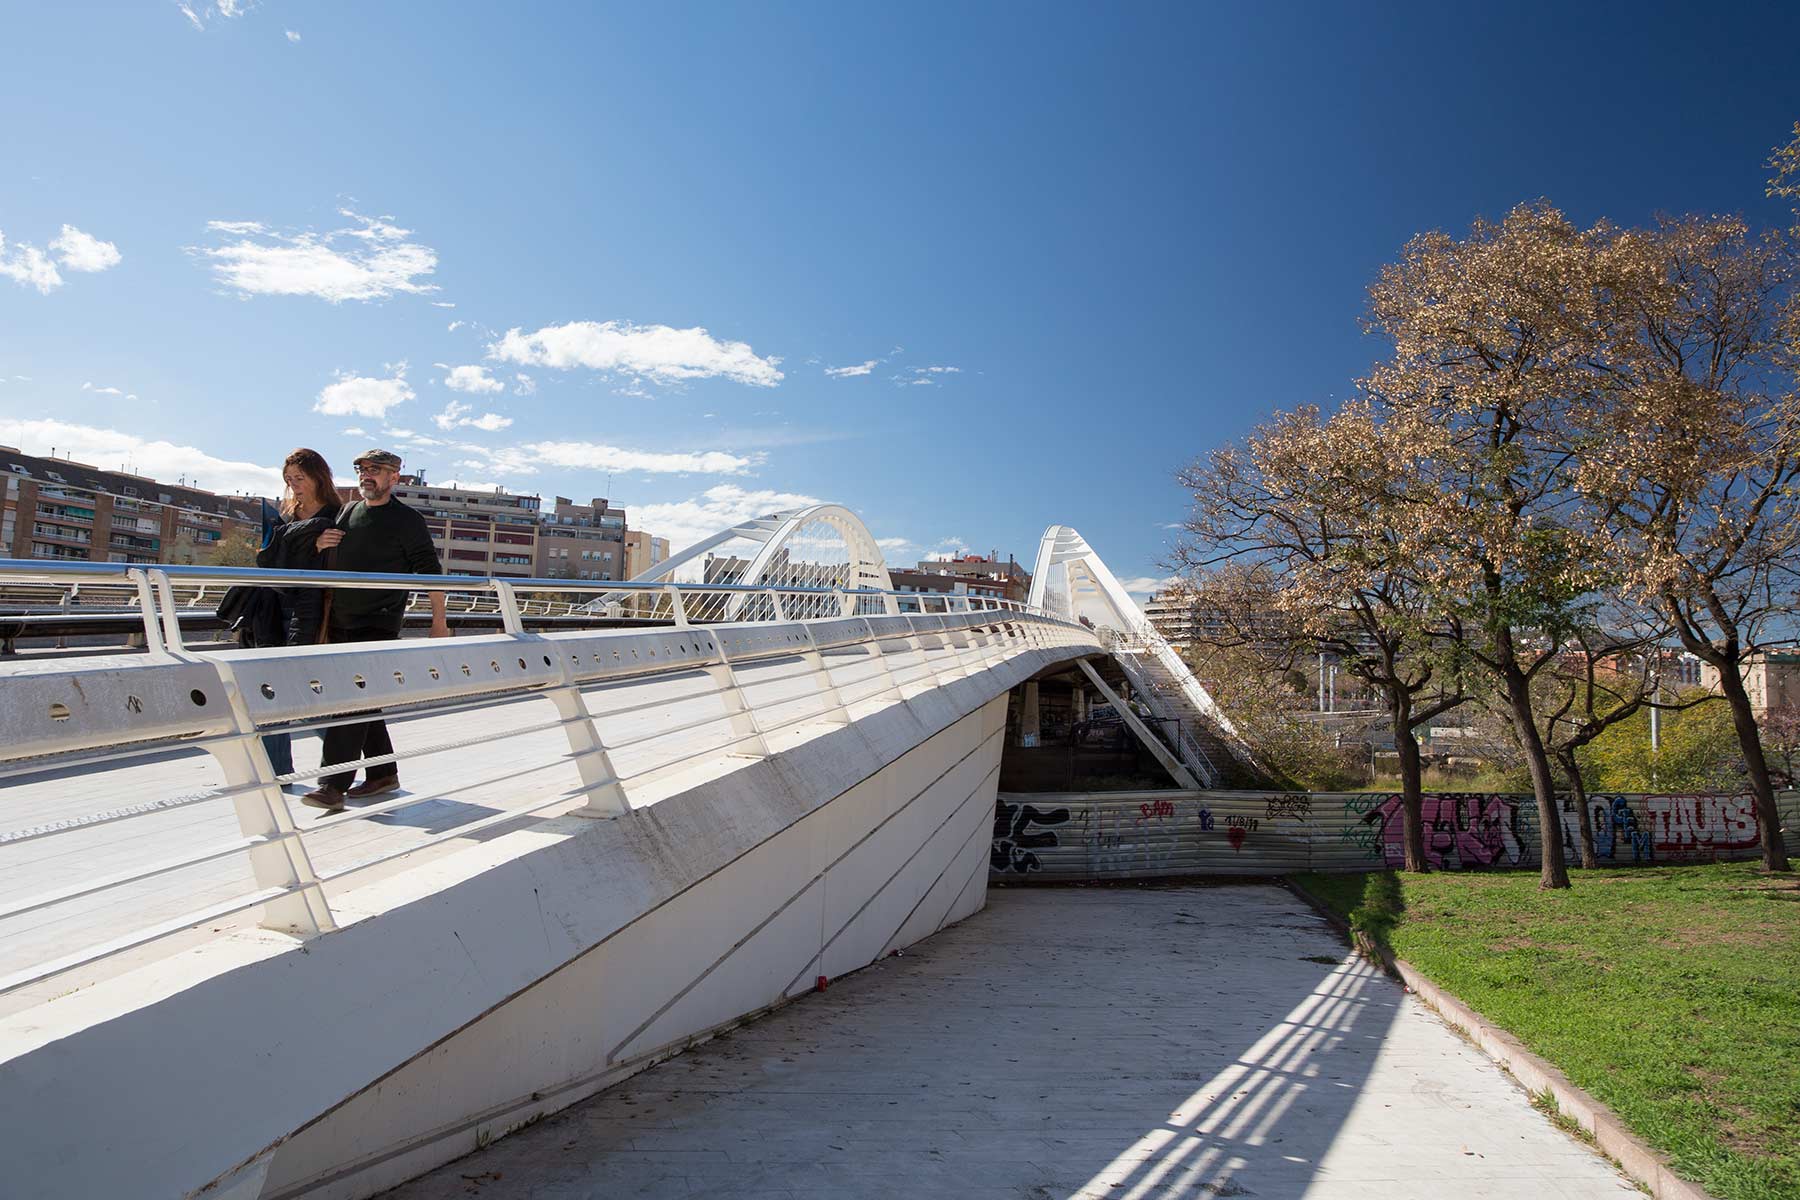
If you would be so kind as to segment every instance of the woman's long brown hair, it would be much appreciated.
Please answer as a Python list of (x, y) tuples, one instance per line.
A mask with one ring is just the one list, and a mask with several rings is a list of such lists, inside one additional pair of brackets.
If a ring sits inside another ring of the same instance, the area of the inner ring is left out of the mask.
[[(309, 448), (298, 448), (283, 460), (282, 468), (284, 475), (288, 467), (297, 467), (306, 475), (323, 512), (333, 511), (340, 507), (337, 490), (329, 467), (322, 455)], [(292, 519), (298, 510), (299, 497), (287, 496), (280, 507), (284, 519)]]

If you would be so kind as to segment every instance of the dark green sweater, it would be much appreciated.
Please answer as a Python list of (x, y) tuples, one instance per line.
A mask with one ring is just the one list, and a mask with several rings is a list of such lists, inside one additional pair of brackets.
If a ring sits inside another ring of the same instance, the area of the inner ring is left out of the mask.
[[(375, 507), (359, 500), (342, 509), (336, 523), (346, 534), (334, 553), (333, 570), (377, 573), (435, 575), (443, 572), (424, 517), (395, 498)], [(329, 624), (338, 629), (372, 626), (384, 627), (397, 634), (403, 625), (406, 591), (342, 588), (333, 589)]]

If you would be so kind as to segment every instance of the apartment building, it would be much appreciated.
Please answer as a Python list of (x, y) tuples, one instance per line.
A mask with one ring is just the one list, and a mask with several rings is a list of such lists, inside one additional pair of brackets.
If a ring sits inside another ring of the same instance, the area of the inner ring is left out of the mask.
[(656, 537), (640, 530), (627, 530), (625, 534), (625, 566), (623, 578), (628, 579), (636, 578), (670, 557), (670, 544), (668, 538)]
[(1032, 576), (1011, 556), (1006, 560), (999, 560), (996, 552), (990, 556), (968, 555), (941, 560), (919, 561), (914, 569), (890, 568), (889, 575), (897, 591), (955, 594), (968, 594), (1023, 602), (1029, 597)]
[[(539, 539), (540, 497), (500, 491), (429, 485), (419, 476), (403, 475), (394, 488), (394, 496), (424, 516), (446, 573), (455, 575), (530, 578), (535, 574)], [(346, 500), (355, 499), (355, 489), (343, 489)]]
[[(1741, 675), (1746, 692), (1753, 708), (1760, 715), (1774, 708), (1800, 708), (1800, 647), (1781, 647), (1757, 651), (1741, 664)], [(1694, 659), (1695, 668), (1693, 673), (1699, 684), (1714, 692), (1720, 691), (1719, 669)]]
[(1144, 607), (1145, 616), (1153, 627), (1179, 652), (1190, 647), (1203, 627), (1203, 618), (1192, 592), (1182, 588), (1171, 588), (1154, 593)]
[(539, 577), (613, 581), (629, 578), (626, 557), (626, 510), (612, 507), (606, 498), (595, 498), (585, 505), (574, 504), (568, 497), (555, 496), (552, 510), (543, 514), (538, 540), (535, 571)]
[(140, 564), (188, 564), (209, 562), (222, 541), (238, 538), (260, 546), (265, 528), (274, 518), (274, 503), (266, 498), (223, 495), (182, 484), (167, 484), (126, 471), (110, 471), (67, 459), (26, 454), (13, 447), (0, 445), (0, 480), (5, 484), (0, 506), (0, 552), (10, 557)]

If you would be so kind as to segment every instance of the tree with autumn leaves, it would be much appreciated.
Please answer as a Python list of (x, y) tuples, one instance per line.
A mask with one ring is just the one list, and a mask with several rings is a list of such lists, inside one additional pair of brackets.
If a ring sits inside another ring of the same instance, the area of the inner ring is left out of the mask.
[[(1214, 452), (1180, 473), (1195, 502), (1177, 558), (1190, 584), (1220, 611), (1258, 612), (1265, 644), (1312, 642), (1338, 651), (1389, 701), (1406, 795), (1408, 867), (1415, 866), (1417, 725), (1475, 691), (1504, 711), (1530, 774), (1539, 816), (1543, 887), (1567, 887), (1554, 762), (1576, 771), (1573, 749), (1657, 698), (1652, 663), (1663, 645), (1679, 645), (1715, 670), (1741, 746), (1768, 870), (1788, 870), (1767, 764), (1742, 675), (1748, 659), (1773, 642), (1792, 639), (1800, 557), (1800, 310), (1794, 276), (1796, 231), (1753, 234), (1738, 217), (1668, 218), (1647, 229), (1576, 225), (1542, 201), (1474, 225), (1462, 239), (1435, 232), (1414, 237), (1371, 288), (1368, 323), (1393, 349), (1359, 384), (1359, 397), (1329, 416), (1308, 408), (1281, 414), (1238, 446)], [(1637, 655), (1636, 687), (1596, 702), (1595, 663)], [(1793, 141), (1772, 158), (1771, 194), (1800, 196), (1800, 123)]]

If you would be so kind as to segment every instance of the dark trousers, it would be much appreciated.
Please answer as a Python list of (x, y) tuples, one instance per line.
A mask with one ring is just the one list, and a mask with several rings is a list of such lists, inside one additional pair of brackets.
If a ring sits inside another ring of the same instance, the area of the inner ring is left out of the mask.
[[(393, 749), (385, 722), (377, 716), (376, 720), (332, 726), (323, 732), (322, 766), (391, 754)], [(329, 638), (331, 644), (396, 640), (398, 632), (385, 626), (363, 626), (344, 629), (333, 626)], [(351, 787), (355, 773), (351, 771), (322, 776), (321, 784), (343, 791)], [(366, 774), (369, 781), (398, 776), (397, 764), (388, 763), (368, 768)], [(380, 710), (368, 710), (378, 714)]]

